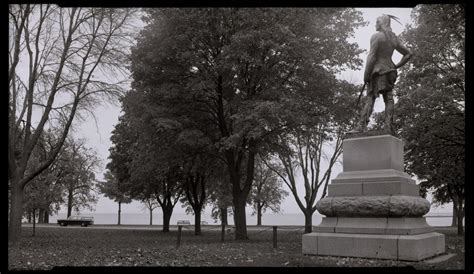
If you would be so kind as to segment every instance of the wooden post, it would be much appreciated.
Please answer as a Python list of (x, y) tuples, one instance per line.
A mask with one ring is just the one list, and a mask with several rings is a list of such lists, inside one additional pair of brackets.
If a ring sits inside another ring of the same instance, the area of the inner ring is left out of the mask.
[(273, 226), (273, 248), (276, 249), (277, 247), (277, 226)]
[(35, 232), (36, 218), (36, 209), (33, 209), (33, 227), (32, 236), (35, 236)]
[(177, 248), (179, 248), (181, 240), (181, 236), (182, 226), (178, 226), (178, 233), (177, 244)]
[(225, 224), (222, 224), (221, 233), (221, 242), (224, 242), (225, 234)]

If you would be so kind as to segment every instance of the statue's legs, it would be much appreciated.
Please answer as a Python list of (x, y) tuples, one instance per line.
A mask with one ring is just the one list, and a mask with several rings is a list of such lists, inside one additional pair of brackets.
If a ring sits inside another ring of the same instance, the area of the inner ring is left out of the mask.
[(365, 97), (365, 104), (363, 109), (362, 110), (360, 120), (359, 131), (363, 131), (362, 132), (366, 131), (367, 124), (369, 123), (370, 119), (370, 115), (372, 114), (374, 105), (376, 98), (376, 97), (371, 94), (369, 94), (369, 95)]
[(385, 105), (385, 119), (384, 128), (389, 131), (393, 133), (393, 121), (394, 105), (393, 94), (392, 90), (390, 90), (383, 93), (383, 97)]

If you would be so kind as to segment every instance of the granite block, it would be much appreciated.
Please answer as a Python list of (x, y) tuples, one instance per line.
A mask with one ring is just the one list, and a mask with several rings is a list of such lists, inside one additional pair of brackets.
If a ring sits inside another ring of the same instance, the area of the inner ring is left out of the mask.
[(318, 233), (317, 246), (316, 255), (342, 256), (384, 259), (397, 259), (397, 236), (391, 235), (356, 234), (332, 233)]
[(399, 236), (399, 253), (398, 260), (419, 261), (428, 258), (432, 257), (439, 254), (445, 253), (445, 235), (440, 233), (434, 232), (430, 232), (432, 233), (427, 233), (415, 235), (407, 235)]
[(383, 169), (393, 169), (403, 171), (403, 141), (391, 135), (378, 135), (380, 136), (375, 136), (347, 139), (343, 140), (343, 170), (346, 171), (374, 170)]
[(386, 259), (412, 261), (420, 261), (441, 254), (445, 252), (445, 235), (434, 232), (415, 235), (401, 235), (357, 234), (335, 233), (324, 233), (315, 232), (303, 235), (303, 253), (308, 254), (326, 256), (355, 257), (363, 258)]

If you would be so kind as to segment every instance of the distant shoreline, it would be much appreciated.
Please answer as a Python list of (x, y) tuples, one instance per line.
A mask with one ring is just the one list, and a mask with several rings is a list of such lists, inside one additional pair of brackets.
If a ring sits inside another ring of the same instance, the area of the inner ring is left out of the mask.
[[(305, 222), (304, 215), (301, 213), (296, 214), (292, 213), (264, 213), (262, 217), (262, 226), (271, 226), (275, 225), (280, 226), (302, 226)], [(149, 225), (150, 221), (148, 212), (136, 213), (121, 213), (121, 225)], [(94, 225), (116, 225), (118, 221), (118, 217), (117, 213), (97, 213), (83, 212), (81, 215), (94, 217)], [(452, 219), (451, 215), (440, 213), (432, 213), (432, 215), (424, 215), (429, 225), (439, 227), (451, 225)], [(194, 222), (194, 214), (173, 213), (170, 220), (170, 225), (176, 225), (178, 220), (188, 220), (192, 225)], [(211, 215), (206, 213), (201, 215), (201, 221), (208, 223), (206, 224), (201, 223), (201, 225), (216, 225), (220, 226), (220, 221), (212, 219)], [(153, 213), (153, 225), (163, 225), (163, 216), (159, 210)], [(59, 213), (49, 217), (49, 223), (55, 224), (58, 219), (66, 218), (66, 213)], [(323, 216), (316, 212), (314, 212), (312, 222), (313, 226), (319, 225), (321, 223)], [(257, 225), (257, 219), (255, 215), (247, 214), (247, 226)], [(233, 216), (229, 214), (228, 217), (228, 221), (229, 225), (233, 225)]]
[[(46, 224), (36, 224), (37, 228), (66, 228), (99, 229), (136, 229), (155, 230), (159, 230), (164, 226), (155, 224), (151, 225), (137, 224), (127, 224), (123, 225), (113, 224), (103, 224), (91, 225), (85, 228), (78, 226), (73, 226), (61, 227), (60, 225), (53, 223)], [(247, 228), (253, 230), (263, 230), (270, 229), (276, 226), (283, 229), (304, 229), (304, 225), (263, 225), (259, 226), (255, 225), (247, 225)], [(207, 228), (212, 230), (221, 229), (221, 224), (207, 224), (205, 225), (201, 225), (201, 228), (204, 232)], [(450, 230), (456, 227), (452, 226), (436, 226), (436, 230)], [(22, 227), (31, 228), (34, 224), (26, 223), (22, 223)], [(178, 225), (170, 224), (170, 230), (177, 230)], [(183, 228), (188, 229), (194, 229), (194, 225), (184, 225)], [(232, 229), (236, 226), (232, 225), (226, 225), (226, 228)]]

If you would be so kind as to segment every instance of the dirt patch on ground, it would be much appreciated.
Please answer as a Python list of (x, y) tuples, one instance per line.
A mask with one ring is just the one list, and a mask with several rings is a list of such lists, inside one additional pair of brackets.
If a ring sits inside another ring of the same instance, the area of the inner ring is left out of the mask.
[(456, 255), (440, 263), (410, 262), (339, 257), (308, 256), (301, 253), (303, 229), (299, 227), (278, 228), (278, 248), (273, 250), (272, 227), (249, 228), (248, 235), (250, 240), (240, 241), (233, 240), (235, 236), (230, 228), (226, 233), (224, 244), (220, 240), (220, 227), (207, 226), (203, 227), (203, 235), (195, 236), (191, 226), (182, 230), (181, 246), (177, 249), (177, 228), (172, 226), (172, 232), (164, 233), (156, 226), (146, 230), (131, 226), (127, 229), (115, 229), (111, 227), (92, 226), (87, 228), (77, 227), (59, 227), (55, 225), (36, 227), (36, 236), (32, 237), (32, 227), (23, 227), (21, 241), (15, 246), (8, 246), (8, 270), (47, 270), (57, 266), (200, 266), (258, 266), (281, 267), (401, 267), (412, 266), (417, 269), (464, 269), (464, 237), (457, 236), (455, 229), (441, 228), (436, 231), (446, 234), (446, 252)]

